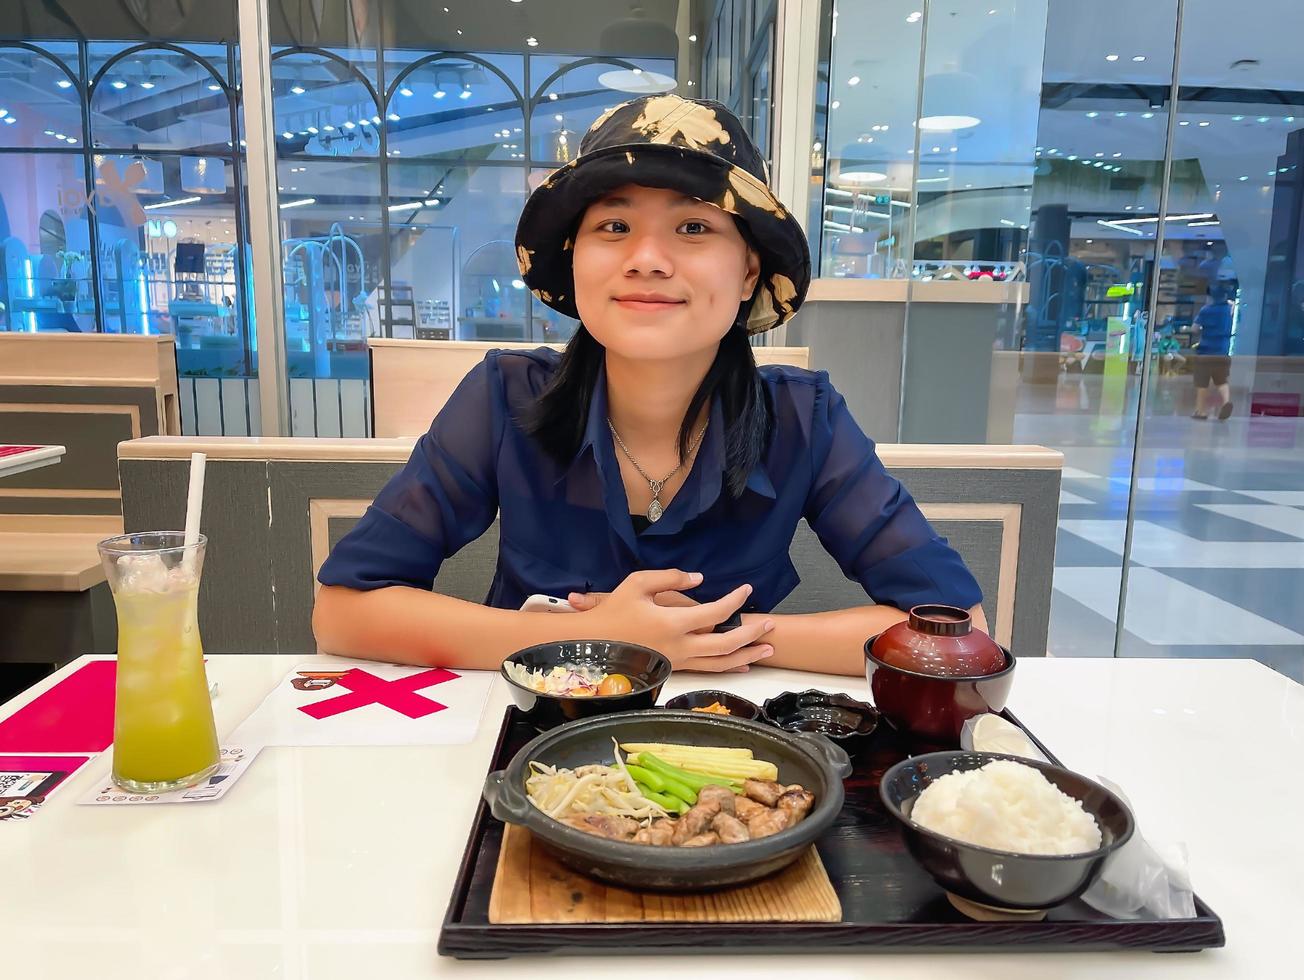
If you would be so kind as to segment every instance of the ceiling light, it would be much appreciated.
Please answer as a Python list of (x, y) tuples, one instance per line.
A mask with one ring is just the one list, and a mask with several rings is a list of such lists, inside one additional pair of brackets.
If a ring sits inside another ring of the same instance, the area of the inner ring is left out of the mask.
[(1154, 112), (1146, 112), (1142, 114), (1142, 118), (1146, 119), (1150, 119), (1154, 117)]
[(402, 86), (399, 91), (402, 96), (406, 97), (410, 97), (414, 94), (412, 89), (406, 86)]
[(459, 99), (464, 100), (469, 100), (472, 96), (472, 89), (467, 85), (458, 95)]
[(1257, 118), (1257, 122), (1261, 123), (1265, 123), (1269, 121), (1269, 117), (1265, 116), (1261, 116)]
[(553, 119), (558, 122), (563, 122), (564, 118), (562, 114), (556, 114)]
[(531, 36), (526, 38), (526, 44), (530, 47), (537, 47), (539, 43), (537, 39)]
[(282, 133), (282, 137), (287, 140), (292, 139), (294, 135), (292, 132), (287, 131)]
[(387, 119), (393, 122), (400, 121), (401, 118), (399, 114), (392, 112), (387, 115)]
[(1283, 121), (1287, 123), (1292, 123), (1296, 120), (1294, 116), (1287, 116), (1283, 117)]
[(1114, 114), (1118, 118), (1124, 118), (1129, 114), (1125, 111), (1119, 111)]
[(918, 129), (925, 131), (951, 131), (969, 128), (979, 125), (982, 121), (978, 117), (967, 115), (935, 115), (921, 117), (918, 122)]
[(213, 92), (217, 92), (221, 91), (221, 86), (216, 83), (211, 83), (207, 85), (207, 89)]
[(142, 89), (151, 90), (156, 87), (154, 81), (145, 81), (140, 83), (140, 86)]
[(841, 171), (834, 179), (834, 183), (857, 187), (873, 185), (887, 180), (887, 175), (879, 172), (864, 170)]
[(335, 131), (335, 126), (327, 124), (322, 127), (325, 132), (331, 132)]
[(61, 89), (67, 89), (72, 86), (72, 82), (66, 79), (59, 79), (56, 83), (57, 87)]
[(1244, 120), (1245, 117), (1242, 115), (1235, 115), (1231, 117), (1232, 121), (1236, 121), (1238, 122)]
[(122, 90), (127, 88), (127, 83), (122, 80), (114, 80), (111, 84), (112, 87), (117, 90)]
[(1078, 156), (1075, 154), (1071, 154), (1066, 157), (1070, 161), (1074, 161), (1078, 159)]
[(197, 196), (165, 201), (143, 206), (143, 210), (151, 210), (194, 203), (201, 201), (202, 197)]
[(12, 116), (5, 116), (3, 122), (8, 125), (11, 125), (17, 122), (16, 118)]
[(316, 199), (311, 197), (293, 201), (287, 202), (280, 204), (280, 209), (287, 209), (300, 207), (316, 203)]
[(931, 151), (931, 152), (936, 153), (940, 153), (941, 151), (941, 147), (939, 146), (934, 146)]
[(1095, 111), (1090, 111), (1086, 113), (1087, 118), (1098, 118), (1099, 113)]
[(1247, 175), (1243, 175), (1238, 178), (1239, 181), (1243, 182), (1248, 180), (1249, 179)]
[(1190, 125), (1190, 120), (1183, 120), (1179, 122), (1179, 126), (1185, 127)]
[(1112, 154), (1113, 158), (1118, 158), (1122, 157), (1123, 154), (1120, 152), (1116, 152)]
[(1202, 128), (1210, 126), (1212, 124), (1208, 121), (1201, 121), (1198, 125)]
[(922, 17), (922, 12), (918, 11), (914, 11), (906, 17), (906, 23), (914, 23), (919, 21)]
[(372, 123), (370, 119), (364, 117), (359, 120), (360, 125), (369, 127)]
[(1104, 57), (1107, 62), (1115, 62), (1119, 60), (1119, 56), (1116, 54), (1109, 54)]
[(1132, 61), (1138, 63), (1144, 62), (1146, 60), (1146, 56), (1142, 55), (1133, 56)]
[(49, 136), (51, 137), (55, 135), (53, 131), (51, 130), (46, 130), (45, 132), (44, 130), (44, 135)]
[(1058, 148), (1052, 148), (1047, 151), (1050, 154), (1057, 154), (1060, 152)]
[(848, 79), (847, 85), (851, 86), (855, 86), (859, 84), (861, 80), (860, 76), (853, 76)]
[(1097, 152), (1094, 154), (1096, 158), (1103, 158), (1105, 154), (1102, 152)]
[(447, 93), (443, 89), (437, 89), (433, 94), (433, 96), (436, 100), (445, 98)]
[(834, 100), (831, 104), (830, 108), (834, 110), (840, 108), (840, 100)]
[(349, 130), (356, 128), (354, 123), (351, 121), (347, 121), (342, 124), (342, 128)]
[(294, 94), (299, 95), (304, 94), (306, 90), (301, 86), (296, 84), (291, 87), (290, 91)]

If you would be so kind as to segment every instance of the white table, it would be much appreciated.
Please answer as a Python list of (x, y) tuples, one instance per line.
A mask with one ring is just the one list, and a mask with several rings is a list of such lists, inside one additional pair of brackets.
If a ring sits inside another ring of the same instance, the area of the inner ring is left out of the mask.
[[(80, 807), (75, 802), (109, 770), (107, 755), (80, 772), (29, 820), (0, 823), (0, 948), (13, 976), (241, 980), (303, 978), (390, 980), (438, 976), (573, 978), (702, 976), (761, 977), (942, 977), (1148, 977), (1267, 978), (1300, 975), (1304, 958), (1304, 843), (1304, 687), (1249, 661), (1023, 660), (1010, 707), (1070, 766), (1087, 774), (1105, 774), (1125, 787), (1149, 837), (1188, 842), (1196, 890), (1225, 920), (1228, 948), (1194, 954), (854, 955), (523, 959), (470, 964), (436, 956), (437, 937), (507, 698), (500, 685), (489, 699), (475, 743), (452, 747), (266, 749), (228, 798), (214, 804), (131, 809)], [(221, 687), (215, 705), (219, 732), (230, 732), (300, 657), (214, 656), (208, 671)], [(722, 678), (730, 688), (759, 701), (774, 691), (817, 686), (864, 696), (864, 681), (760, 669)], [(702, 675), (676, 675), (665, 696), (704, 686)], [(0, 708), (4, 716), (47, 686), (49, 681)]]
[[(58, 463), (66, 451), (64, 446), (45, 445), (35, 447), (26, 451), (7, 455), (0, 455), (0, 478)], [(0, 450), (14, 448), (10, 445), (0, 444)]]

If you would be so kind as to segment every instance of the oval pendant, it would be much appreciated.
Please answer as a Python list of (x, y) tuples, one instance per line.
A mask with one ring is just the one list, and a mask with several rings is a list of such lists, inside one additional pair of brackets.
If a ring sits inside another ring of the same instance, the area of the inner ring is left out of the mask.
[(659, 500), (654, 498), (651, 503), (647, 511), (647, 518), (652, 523), (659, 521), (663, 515), (664, 511), (662, 506)]

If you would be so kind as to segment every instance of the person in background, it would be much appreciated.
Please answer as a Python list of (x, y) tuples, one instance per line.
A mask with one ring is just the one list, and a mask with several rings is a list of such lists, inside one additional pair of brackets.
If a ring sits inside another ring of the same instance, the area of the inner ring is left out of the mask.
[(1201, 331), (1195, 350), (1193, 377), (1196, 394), (1196, 406), (1192, 418), (1206, 421), (1215, 410), (1220, 421), (1226, 421), (1233, 412), (1229, 383), (1231, 363), (1230, 348), (1233, 332), (1233, 298), (1236, 287), (1223, 283), (1212, 283), (1208, 288), (1208, 301), (1197, 313), (1193, 324)]

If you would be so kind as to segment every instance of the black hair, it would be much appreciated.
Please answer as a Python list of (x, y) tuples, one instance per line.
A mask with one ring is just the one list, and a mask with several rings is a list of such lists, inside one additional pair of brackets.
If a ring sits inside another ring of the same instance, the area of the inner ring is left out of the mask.
[[(725, 485), (735, 499), (742, 494), (748, 477), (768, 447), (773, 423), (773, 409), (754, 357), (746, 324), (754, 300), (743, 301), (733, 324), (721, 340), (715, 358), (689, 404), (678, 434), (679, 459), (686, 462), (695, 419), (716, 394), (720, 395), (725, 428)], [(533, 405), (519, 419), (525, 432), (538, 440), (549, 456), (564, 464), (572, 459), (582, 443), (598, 375), (606, 350), (581, 323), (563, 352), (557, 372)], [(762, 255), (745, 225), (735, 219), (745, 241), (755, 254)], [(761, 280), (766, 275), (762, 258)]]

